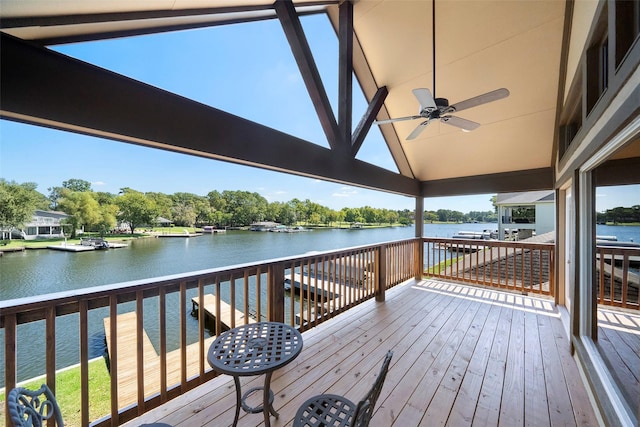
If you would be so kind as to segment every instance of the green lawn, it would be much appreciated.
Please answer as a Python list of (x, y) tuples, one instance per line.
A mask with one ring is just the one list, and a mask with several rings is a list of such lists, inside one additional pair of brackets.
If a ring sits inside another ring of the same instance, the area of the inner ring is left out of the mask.
[[(81, 426), (80, 409), (80, 367), (75, 367), (56, 374), (56, 398), (61, 409), (65, 425), (70, 427)], [(99, 358), (89, 362), (89, 420), (96, 420), (110, 413), (110, 376), (103, 358)], [(0, 394), (0, 426), (5, 426), (4, 408), (5, 392)], [(29, 389), (38, 389), (45, 379), (40, 379), (20, 385)]]

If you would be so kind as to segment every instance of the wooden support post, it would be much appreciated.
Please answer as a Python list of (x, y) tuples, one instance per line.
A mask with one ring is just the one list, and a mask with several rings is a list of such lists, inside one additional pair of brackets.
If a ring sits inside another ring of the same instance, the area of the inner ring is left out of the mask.
[(377, 302), (385, 302), (385, 293), (387, 278), (387, 267), (386, 263), (387, 259), (386, 250), (387, 249), (386, 245), (381, 245), (376, 261), (377, 269), (375, 288), (375, 298)]
[(415, 218), (415, 229), (416, 245), (414, 255), (415, 253), (415, 263), (414, 267), (415, 277), (416, 280), (422, 280), (424, 273), (424, 244), (422, 240), (424, 232), (424, 197), (416, 197)]
[(284, 284), (284, 264), (274, 264), (269, 266), (268, 271), (268, 320), (271, 321), (284, 322), (285, 318), (285, 312), (284, 303), (285, 299)]

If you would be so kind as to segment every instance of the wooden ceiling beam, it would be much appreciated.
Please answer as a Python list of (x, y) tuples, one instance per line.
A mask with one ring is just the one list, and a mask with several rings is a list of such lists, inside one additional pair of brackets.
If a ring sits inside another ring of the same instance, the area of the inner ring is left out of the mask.
[(463, 177), (436, 180), (426, 181), (422, 181), (422, 193), (423, 197), (459, 196), (477, 194), (512, 192), (542, 190), (552, 190), (554, 187), (554, 168), (544, 168), (532, 169)]
[(7, 119), (156, 148), (309, 177), (412, 196), (420, 195), (420, 183), (416, 180), (346, 156), (336, 156), (332, 150), (183, 97), (35, 45), (0, 32), (0, 100), (0, 117)]
[(384, 104), (384, 102), (388, 94), (388, 90), (386, 86), (380, 87), (369, 104), (365, 113), (361, 119), (353, 135), (352, 144), (352, 156), (356, 156), (363, 143), (365, 138), (369, 131), (378, 113)]
[(291, 0), (279, 0), (273, 4), (282, 26), (308, 91), (331, 149), (337, 152), (344, 151), (344, 146), (336, 120), (318, 70), (298, 16)]
[(352, 135), (351, 132), (352, 125), (353, 93), (353, 40), (354, 36), (353, 19), (353, 3), (350, 1), (345, 1), (339, 5), (339, 73), (338, 108), (338, 122), (340, 137), (340, 142), (345, 150), (351, 146)]

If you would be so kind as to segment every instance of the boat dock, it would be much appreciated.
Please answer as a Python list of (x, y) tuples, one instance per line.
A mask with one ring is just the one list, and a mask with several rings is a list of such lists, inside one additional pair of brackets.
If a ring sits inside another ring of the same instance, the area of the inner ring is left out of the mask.
[(58, 245), (51, 245), (47, 246), (47, 249), (62, 251), (73, 252), (82, 252), (98, 250), (110, 249), (127, 247), (128, 245), (124, 243), (116, 243), (108, 242), (108, 247), (97, 247), (89, 245), (73, 244), (69, 244), (64, 242)]
[(291, 282), (291, 278), (286, 278), (284, 282), (285, 291), (289, 291), (293, 290), (298, 296), (302, 291), (306, 294), (309, 292), (316, 294), (318, 298), (323, 297), (326, 299), (334, 299), (340, 296), (339, 295), (329, 290), (332, 288), (332, 283), (324, 280), (306, 275), (302, 275), (297, 273), (293, 275), (293, 287)]
[(25, 247), (21, 246), (22, 247), (12, 247), (8, 248), (4, 247), (5, 248), (0, 249), (0, 255), (1, 257), (3, 253), (18, 252), (20, 252), (25, 251)]
[[(235, 326), (239, 326), (246, 323), (255, 323), (256, 321), (250, 316), (246, 317), (244, 313), (237, 309), (233, 310), (229, 304), (221, 300), (220, 301), (220, 321), (225, 329), (230, 329)], [(215, 331), (215, 324), (217, 308), (217, 300), (215, 295), (211, 294), (205, 294), (203, 307), (206, 315), (206, 325), (211, 331)], [(199, 297), (192, 297), (192, 314), (197, 314), (199, 306)], [(234, 319), (232, 319), (232, 314), (234, 315)]]
[[(137, 316), (135, 312), (117, 315), (117, 369), (118, 391), (118, 403), (120, 407), (128, 406), (137, 402), (137, 372), (138, 344), (136, 330)], [(142, 347), (144, 378), (144, 397), (149, 397), (159, 393), (161, 383), (160, 378), (160, 358), (146, 332), (143, 329)], [(167, 384), (175, 384), (181, 382), (181, 353), (180, 348), (167, 353), (166, 359), (167, 379)], [(187, 378), (199, 374), (199, 342), (186, 346)], [(111, 339), (110, 318), (106, 317), (103, 321), (109, 358), (112, 353), (111, 348)], [(215, 336), (205, 339), (205, 350), (215, 340)], [(110, 367), (114, 364), (110, 362)]]

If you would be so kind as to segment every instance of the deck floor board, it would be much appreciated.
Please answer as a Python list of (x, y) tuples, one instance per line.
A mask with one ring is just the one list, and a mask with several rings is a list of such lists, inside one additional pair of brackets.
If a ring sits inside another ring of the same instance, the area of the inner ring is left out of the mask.
[[(270, 418), (273, 427), (290, 426), (298, 406), (311, 395), (325, 392), (345, 395), (356, 402), (374, 381), (387, 349), (394, 350), (394, 356), (371, 423), (372, 427), (405, 427), (409, 425), (490, 426), (501, 425), (597, 425), (596, 420), (574, 361), (569, 353), (569, 345), (558, 313), (553, 305), (495, 291), (479, 291), (469, 287), (430, 280), (412, 281), (388, 290), (384, 304), (371, 300), (304, 333), (304, 348), (299, 357), (290, 364), (274, 373), (272, 383), (279, 419)], [(147, 423), (161, 422), (175, 426), (226, 426), (232, 423), (235, 406), (235, 393), (232, 377), (220, 376), (127, 424), (131, 427)], [(263, 423), (262, 414), (246, 414), (241, 411), (239, 426), (257, 426)], [(241, 378), (243, 390), (262, 384), (263, 377)]]

